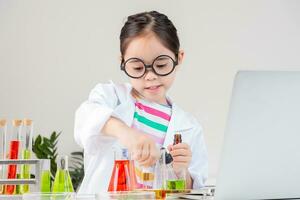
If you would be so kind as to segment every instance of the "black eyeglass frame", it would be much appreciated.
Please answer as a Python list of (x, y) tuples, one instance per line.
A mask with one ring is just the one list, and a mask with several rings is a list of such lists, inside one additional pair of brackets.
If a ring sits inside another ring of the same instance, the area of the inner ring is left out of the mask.
[[(161, 76), (166, 76), (172, 73), (177, 65), (178, 65), (178, 57), (176, 53), (176, 60), (174, 60), (171, 56), (167, 55), (160, 55), (153, 60), (152, 64), (148, 65), (146, 65), (142, 59), (134, 57), (130, 58), (125, 61), (123, 58), (120, 67), (120, 69), (125, 72), (127, 76), (132, 77), (130, 78), (138, 79), (144, 76), (148, 70), (146, 69), (152, 69), (152, 70), (156, 75)], [(156, 72), (153, 66), (155, 61), (159, 58), (161, 58), (162, 57), (167, 57), (171, 59), (173, 63), (173, 67), (171, 71), (166, 74), (160, 74)], [(125, 69), (126, 63), (131, 60), (134, 60), (132, 59), (136, 60), (141, 61), (145, 67), (145, 69), (144, 73), (140, 76), (136, 77), (129, 75)]]

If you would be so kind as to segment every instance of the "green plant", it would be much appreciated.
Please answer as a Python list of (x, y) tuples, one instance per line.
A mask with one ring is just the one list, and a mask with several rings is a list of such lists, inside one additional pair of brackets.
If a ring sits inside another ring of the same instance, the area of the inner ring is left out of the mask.
[(35, 154), (38, 159), (50, 159), (50, 160), (51, 182), (55, 181), (54, 180), (55, 175), (57, 168), (57, 166), (56, 159), (58, 155), (57, 150), (58, 137), (60, 136), (61, 132), (57, 133), (54, 130), (50, 136), (50, 138), (49, 138), (39, 135), (34, 139), (33, 138), (33, 143), (32, 150)]
[[(51, 167), (50, 166), (51, 176), (51, 183), (53, 183), (57, 169), (57, 164), (56, 159), (58, 155), (57, 148), (58, 139), (61, 133), (61, 132), (58, 133), (54, 131), (50, 136), (50, 138), (43, 136), (39, 135), (35, 138), (33, 139), (33, 143), (32, 150), (35, 154), (38, 159), (50, 159)], [(82, 180), (84, 176), (84, 165), (83, 160), (84, 156), (83, 151), (76, 151), (71, 153), (70, 166), (69, 165), (71, 179), (75, 191), (76, 191), (82, 181)]]
[(74, 189), (76, 191), (83, 179), (84, 175), (84, 165), (83, 158), (84, 160), (84, 155), (83, 151), (76, 151), (71, 153), (70, 167), (70, 174)]

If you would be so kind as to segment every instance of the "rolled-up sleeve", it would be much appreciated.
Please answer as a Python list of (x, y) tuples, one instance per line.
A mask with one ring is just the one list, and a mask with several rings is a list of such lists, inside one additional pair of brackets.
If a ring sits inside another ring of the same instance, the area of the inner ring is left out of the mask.
[(202, 130), (201, 126), (199, 125), (195, 130), (193, 144), (191, 144), (192, 158), (191, 163), (189, 168), (189, 172), (193, 180), (193, 189), (198, 189), (202, 187), (204, 187), (206, 179), (207, 179), (208, 175), (208, 160), (206, 147)]
[(111, 82), (110, 84), (98, 84), (91, 92), (87, 101), (83, 102), (77, 110), (75, 114), (75, 118), (74, 135), (75, 141), (84, 149), (86, 153), (92, 154), (96, 152), (99, 148), (103, 148), (115, 139), (105, 136), (100, 132), (108, 119), (109, 119), (118, 103), (118, 98), (115, 91), (114, 86)]

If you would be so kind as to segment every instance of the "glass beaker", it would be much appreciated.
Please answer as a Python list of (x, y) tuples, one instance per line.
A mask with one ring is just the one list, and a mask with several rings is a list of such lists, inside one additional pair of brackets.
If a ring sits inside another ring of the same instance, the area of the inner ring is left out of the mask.
[(136, 180), (134, 168), (134, 162), (131, 160), (129, 158), (127, 149), (121, 149), (121, 154), (119, 149), (115, 149), (114, 153), (115, 153), (114, 157), (115, 157), (114, 165), (109, 185), (108, 190), (109, 192), (124, 191), (132, 191), (134, 188), (135, 190)]
[(57, 167), (57, 169), (55, 177), (52, 191), (53, 193), (68, 192), (74, 192), (73, 184), (72, 183), (68, 168), (68, 156), (58, 156)]
[[(11, 139), (9, 145), (9, 159), (18, 159), (19, 154), (20, 142), (20, 134), (21, 130), (22, 120), (13, 120), (13, 130)], [(17, 175), (17, 165), (8, 165), (8, 169), (7, 176), (8, 179), (15, 179)], [(6, 185), (5, 192), (7, 194), (14, 194), (15, 190), (15, 185)]]
[[(5, 160), (6, 158), (6, 138), (7, 124), (5, 119), (0, 119), (0, 159)], [(6, 169), (5, 165), (0, 165), (0, 179), (4, 179), (5, 177), (5, 169)], [(0, 194), (4, 194), (4, 185), (1, 185), (0, 183)]]
[(42, 159), (41, 162), (41, 176), (40, 189), (42, 193), (47, 193), (51, 192), (51, 182), (50, 165), (50, 160), (48, 159)]

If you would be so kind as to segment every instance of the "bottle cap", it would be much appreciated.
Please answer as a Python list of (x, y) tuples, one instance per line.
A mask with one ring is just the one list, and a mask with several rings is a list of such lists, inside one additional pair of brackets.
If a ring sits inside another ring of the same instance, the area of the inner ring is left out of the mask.
[(177, 144), (182, 142), (181, 134), (180, 133), (176, 133), (175, 135), (174, 133), (174, 138), (173, 145)]

